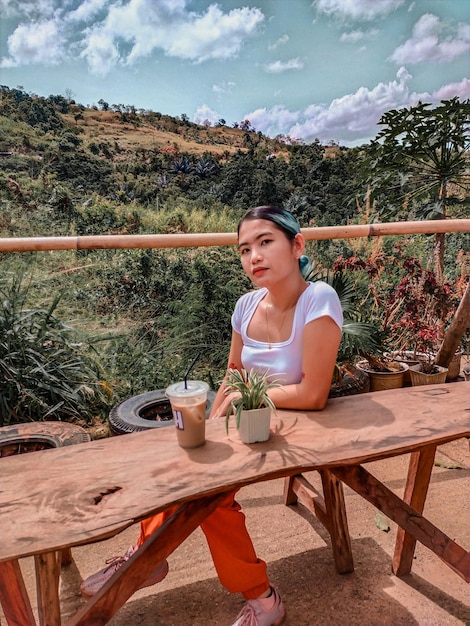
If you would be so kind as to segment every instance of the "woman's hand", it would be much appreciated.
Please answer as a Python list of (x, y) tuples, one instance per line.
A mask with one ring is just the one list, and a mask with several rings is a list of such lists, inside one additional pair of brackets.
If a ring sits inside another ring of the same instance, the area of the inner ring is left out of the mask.
[(222, 398), (220, 403), (214, 409), (214, 405), (209, 418), (213, 419), (221, 417), (226, 417), (226, 414), (229, 409), (231, 402), (236, 398), (241, 397), (241, 394), (238, 392), (232, 392), (227, 394)]

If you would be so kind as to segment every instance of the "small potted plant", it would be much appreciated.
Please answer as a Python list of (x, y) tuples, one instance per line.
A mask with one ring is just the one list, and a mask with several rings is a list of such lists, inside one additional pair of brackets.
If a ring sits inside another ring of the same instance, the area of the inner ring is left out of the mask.
[(386, 357), (378, 358), (368, 354), (365, 359), (356, 363), (356, 367), (368, 373), (370, 380), (370, 391), (378, 391), (403, 387), (405, 374), (408, 370), (408, 364), (393, 360)]
[(237, 392), (241, 395), (233, 399), (226, 415), (226, 430), (228, 434), (228, 430), (230, 415), (234, 414), (240, 438), (245, 443), (254, 443), (268, 440), (270, 433), (270, 422), (271, 412), (277, 409), (267, 393), (269, 389), (281, 386), (277, 381), (271, 379), (267, 372), (261, 373), (253, 369), (248, 372), (244, 369), (229, 369), (226, 381), (226, 393)]
[(410, 376), (412, 385), (415, 386), (433, 384), (440, 384), (446, 382), (448, 369), (438, 365), (435, 362), (435, 347), (440, 337), (436, 329), (430, 328), (419, 330), (417, 337), (417, 344), (422, 356), (418, 359), (418, 363), (410, 366)]

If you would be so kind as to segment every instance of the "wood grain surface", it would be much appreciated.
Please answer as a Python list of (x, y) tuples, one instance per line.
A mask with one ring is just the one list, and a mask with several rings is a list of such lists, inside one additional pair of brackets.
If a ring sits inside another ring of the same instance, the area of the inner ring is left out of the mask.
[(470, 434), (470, 386), (466, 382), (361, 394), (332, 400), (322, 412), (278, 411), (272, 422), (272, 435), (267, 443), (247, 445), (240, 442), (233, 426), (227, 437), (223, 419), (207, 421), (206, 445), (198, 449), (186, 450), (178, 447), (174, 428), (157, 429), (71, 446), (4, 458), (0, 462), (0, 561), (93, 542), (114, 535), (139, 520), (174, 504), (189, 501), (200, 495), (215, 494), (251, 483), (322, 468), (351, 465), (410, 452), (430, 443), (440, 444)]

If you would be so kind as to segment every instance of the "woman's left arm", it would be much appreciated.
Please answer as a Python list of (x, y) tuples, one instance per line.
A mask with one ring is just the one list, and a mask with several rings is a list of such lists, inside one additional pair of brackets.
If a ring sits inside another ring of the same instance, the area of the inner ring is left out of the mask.
[(298, 383), (271, 389), (269, 395), (276, 407), (281, 409), (320, 410), (324, 408), (327, 402), (331, 385), (334, 368), (341, 337), (341, 330), (331, 317), (324, 316), (308, 323), (304, 328), (303, 343), (302, 380)]

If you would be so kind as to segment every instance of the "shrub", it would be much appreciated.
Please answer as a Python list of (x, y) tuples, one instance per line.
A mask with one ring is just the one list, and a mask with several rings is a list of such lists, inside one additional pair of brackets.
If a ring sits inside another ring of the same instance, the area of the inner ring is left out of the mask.
[(108, 408), (107, 385), (104, 381), (99, 363), (92, 357), (91, 343), (74, 329), (67, 326), (54, 315), (60, 296), (53, 301), (49, 308), (27, 308), (27, 298), (29, 287), (22, 276), (11, 278), (3, 276), (0, 280), (0, 377), (2, 392), (0, 396), (0, 426), (22, 422), (47, 420), (82, 421), (91, 423), (96, 414), (104, 415)]

